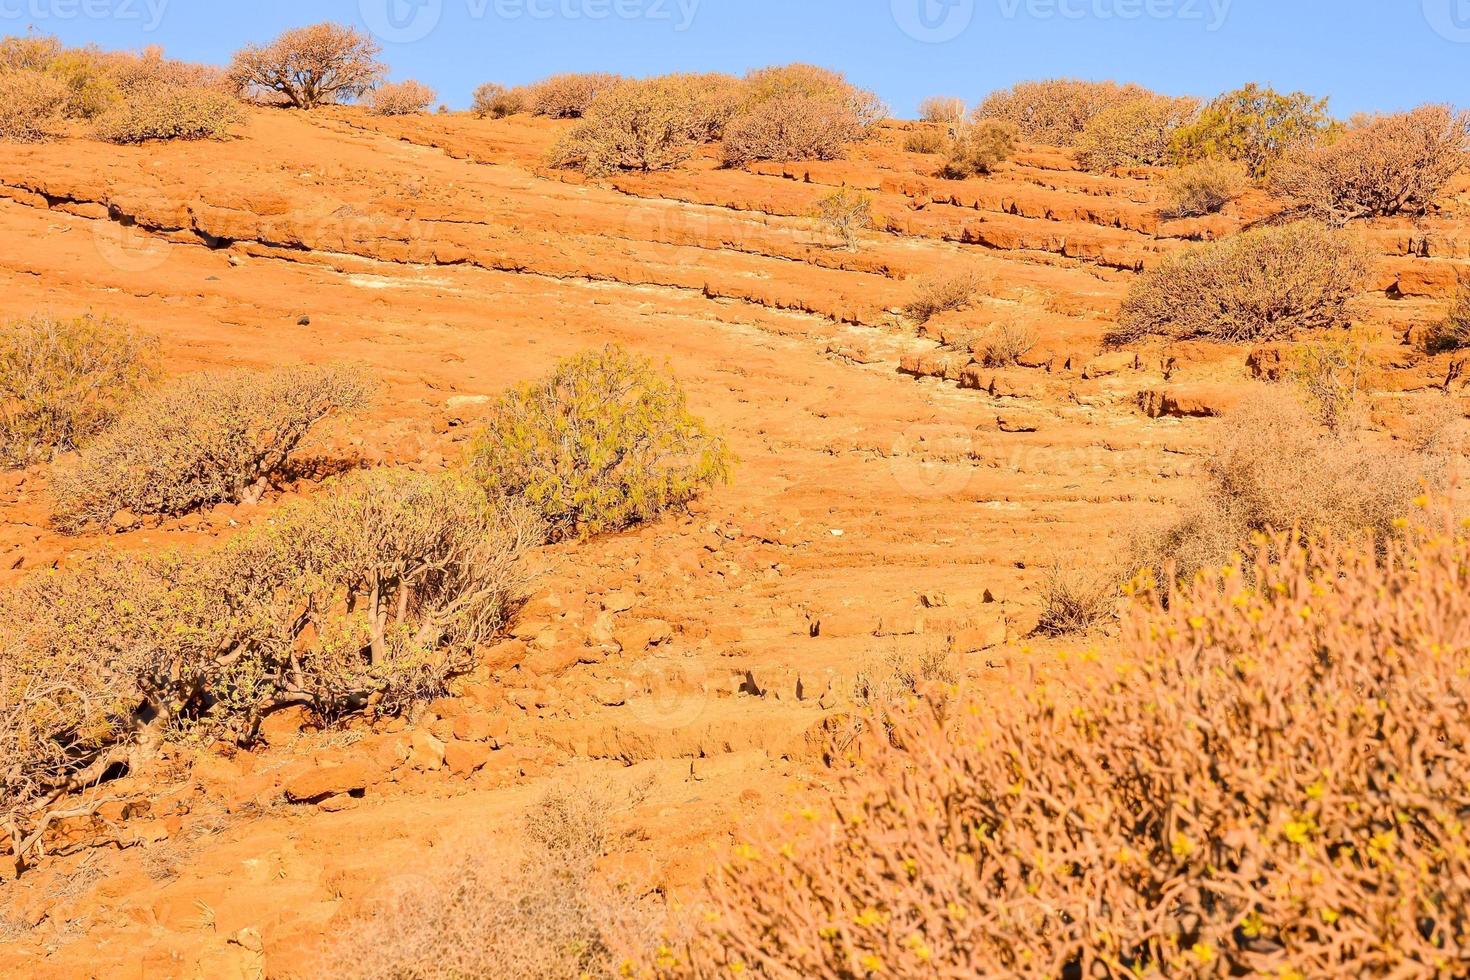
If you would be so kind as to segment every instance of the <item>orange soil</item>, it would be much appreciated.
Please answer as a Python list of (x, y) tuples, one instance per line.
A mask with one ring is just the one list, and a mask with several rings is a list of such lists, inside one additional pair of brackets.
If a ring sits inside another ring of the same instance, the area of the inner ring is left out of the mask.
[[(170, 371), (353, 359), (370, 365), (387, 383), (376, 411), (326, 434), (299, 479), (257, 507), (223, 507), (187, 518), (68, 539), (47, 527), (47, 467), (0, 475), (0, 583), (96, 548), (198, 548), (257, 519), (335, 461), (389, 462), (432, 471), (453, 464), (487, 399), (588, 346), (616, 342), (666, 362), (741, 457), (735, 480), (683, 515), (628, 534), (546, 550), (538, 593), (508, 642), (462, 690), (399, 731), (302, 732), (278, 723), (268, 748), (232, 756), (208, 747), (178, 747), (153, 768), (107, 786), (116, 848), (79, 847), (0, 887), (0, 975), (206, 977), (306, 974), (320, 939), (400, 875), (422, 872), (444, 848), (513, 839), (519, 812), (556, 781), (654, 782), (646, 802), (620, 818), (637, 842), (626, 862), (646, 888), (692, 888), (718, 845), (805, 782), (821, 779), (821, 727), (849, 706), (853, 675), (884, 654), (953, 645), (981, 683), (1052, 661), (1060, 644), (1028, 638), (1038, 613), (1037, 583), (1050, 561), (1088, 562), (1193, 488), (1190, 473), (1218, 415), (1251, 380), (1245, 350), (1198, 343), (1105, 352), (1100, 343), (1135, 272), (1192, 241), (1235, 232), (1277, 206), (1258, 193), (1209, 220), (1159, 222), (1156, 174), (1102, 177), (1078, 172), (1065, 153), (1034, 146), (989, 178), (951, 183), (927, 176), (935, 160), (903, 152), (899, 125), (845, 162), (719, 170), (711, 157), (672, 172), (591, 183), (541, 166), (559, 124), (446, 115), (387, 121), (336, 108), (309, 115), (257, 109), (237, 141), (124, 148), (78, 140), (7, 149), (0, 161), (0, 317), (107, 310), (159, 334)], [(1359, 312), (1375, 341), (1375, 419), (1389, 428), (1449, 374), (1449, 359), (1413, 355), (1405, 334), (1439, 315), (1457, 277), (1470, 269), (1470, 228), (1463, 185), (1440, 214), (1421, 223), (1372, 222), (1361, 229), (1381, 258)], [(819, 196), (841, 183), (871, 189), (882, 227), (852, 253), (834, 247), (802, 216)], [(923, 275), (966, 267), (986, 274), (990, 294), (972, 310), (937, 317), (921, 335), (897, 314)], [(1034, 326), (1041, 341), (1017, 368), (982, 370), (941, 343), (1006, 315)], [(288, 801), (310, 779), (363, 792), (314, 804)], [(54, 851), (96, 836), (92, 825), (59, 835)]]

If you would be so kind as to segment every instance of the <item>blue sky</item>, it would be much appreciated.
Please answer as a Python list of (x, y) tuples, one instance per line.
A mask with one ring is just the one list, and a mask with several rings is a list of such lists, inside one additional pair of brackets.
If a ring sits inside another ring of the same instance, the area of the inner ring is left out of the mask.
[(161, 44), (174, 57), (221, 63), (245, 40), (265, 40), (285, 28), (328, 18), (375, 29), (395, 78), (415, 77), (435, 87), (451, 106), (464, 107), (475, 84), (489, 80), (520, 84), (562, 70), (608, 70), (632, 75), (681, 70), (742, 71), (760, 65), (802, 60), (838, 68), (888, 101), (898, 115), (911, 115), (923, 96), (948, 93), (972, 100), (1020, 79), (1065, 75), (1135, 81), (1165, 92), (1207, 96), (1252, 80), (1331, 96), (1335, 113), (1401, 108), (1426, 101), (1470, 102), (1470, 0), (775, 0), (82, 0), (0, 0), (0, 33), (21, 33), (30, 25), (72, 43), (94, 42), (110, 48)]

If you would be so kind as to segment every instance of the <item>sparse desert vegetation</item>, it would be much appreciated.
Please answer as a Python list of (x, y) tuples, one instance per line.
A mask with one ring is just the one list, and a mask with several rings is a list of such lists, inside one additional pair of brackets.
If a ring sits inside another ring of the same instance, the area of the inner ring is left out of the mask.
[[(745, 74), (698, 70), (702, 30), (665, 63), (613, 29), (602, 73), (476, 61), (448, 85), (437, 46), (482, 27), (407, 4), (413, 23), (295, 26), (266, 43), (213, 39), (222, 67), (177, 60), (156, 46), (118, 52), (35, 33), (0, 40), (0, 237), (0, 423), (0, 975), (428, 977), (1466, 976), (1467, 542), (1463, 469), (1470, 415), (1470, 184), (1464, 111), (1450, 104), (1334, 119), (1326, 99), (1251, 82), (1214, 98), (1156, 64), (1151, 86), (1058, 77), (986, 91), (919, 75), (893, 91), (957, 93), (889, 108), (874, 91), (897, 57), (832, 66), (720, 59)], [(1403, 72), (1402, 103), (1437, 97)]]

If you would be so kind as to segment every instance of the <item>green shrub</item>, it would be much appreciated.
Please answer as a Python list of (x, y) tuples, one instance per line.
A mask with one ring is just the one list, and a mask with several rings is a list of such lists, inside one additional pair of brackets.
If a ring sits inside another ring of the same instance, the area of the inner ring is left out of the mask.
[(1312, 141), (1332, 129), (1333, 122), (1327, 110), (1328, 99), (1316, 99), (1304, 93), (1281, 94), (1270, 88), (1252, 84), (1222, 95), (1207, 105), (1193, 123), (1178, 130), (1174, 138), (1174, 152), (1182, 162), (1191, 162), (1204, 159), (1223, 159), (1242, 163), (1253, 180), (1266, 177), (1276, 162), (1293, 146)]
[(1149, 94), (1110, 105), (1091, 118), (1077, 142), (1078, 158), (1087, 169), (1097, 171), (1138, 165), (1155, 166), (1167, 164), (1172, 160), (1172, 141), (1177, 130), (1190, 121), (1200, 107), (1196, 99)]
[(91, 524), (105, 523), (124, 508), (136, 515), (177, 515), (218, 503), (235, 503), (257, 497), (316, 424), (334, 413), (358, 411), (369, 402), (374, 386), (360, 370), (341, 367), (289, 367), (268, 372), (230, 371), (187, 376), (130, 404), (107, 433), (82, 449), (69, 467), (59, 469), (53, 482), (56, 526), (71, 533)]
[(1286, 338), (1297, 332), (1345, 325), (1347, 303), (1360, 290), (1369, 267), (1365, 250), (1358, 240), (1309, 221), (1257, 229), (1217, 242), (1196, 246), (1172, 255), (1136, 280), (1123, 303), (1113, 341), (1126, 342), (1152, 334), (1180, 339), (1207, 338), (1230, 342), (1258, 342)]
[(6, 324), (0, 339), (0, 467), (19, 467), (50, 460), (54, 454), (70, 451), (108, 427), (128, 400), (155, 376), (156, 341), (111, 318), (86, 316), (68, 320), (38, 315)]
[(222, 139), (245, 118), (235, 98), (219, 88), (206, 86), (163, 86), (133, 93), (99, 117), (94, 130), (99, 139), (115, 143), (140, 143), (152, 140), (176, 140)]
[(1209, 159), (1190, 164), (1174, 171), (1165, 179), (1164, 202), (1161, 212), (1167, 217), (1191, 217), (1217, 213), (1245, 192), (1249, 183), (1245, 170), (1241, 165), (1232, 161)]
[(502, 398), (485, 429), (473, 440), (468, 470), (491, 496), (521, 501), (547, 520), (552, 538), (617, 530), (657, 517), (661, 512), (691, 500), (710, 484), (729, 478), (730, 458), (722, 441), (686, 409), (684, 394), (675, 382), (646, 361), (612, 346), (565, 360), (548, 378), (519, 387)]

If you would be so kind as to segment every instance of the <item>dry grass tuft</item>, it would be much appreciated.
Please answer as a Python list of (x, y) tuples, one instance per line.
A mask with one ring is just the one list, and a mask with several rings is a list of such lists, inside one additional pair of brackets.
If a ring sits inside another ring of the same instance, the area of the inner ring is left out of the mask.
[(988, 277), (974, 269), (966, 269), (956, 273), (929, 277), (921, 280), (915, 289), (914, 296), (904, 308), (904, 314), (921, 326), (940, 313), (963, 309), (969, 306), (977, 296), (989, 289), (992, 284)]

